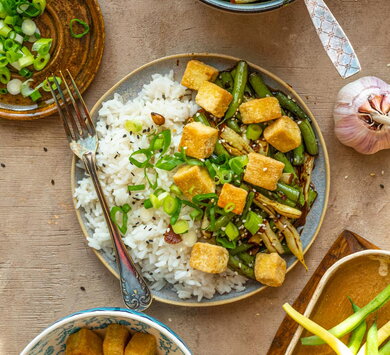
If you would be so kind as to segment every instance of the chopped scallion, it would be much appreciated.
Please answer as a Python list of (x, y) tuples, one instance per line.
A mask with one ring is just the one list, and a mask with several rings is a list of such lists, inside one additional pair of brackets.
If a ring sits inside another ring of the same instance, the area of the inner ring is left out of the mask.
[(260, 224), (261, 225), (263, 221), (262, 217), (258, 215), (254, 212), (253, 211), (249, 211), (247, 215), (246, 222), (245, 220), (244, 226), (252, 235), (256, 234), (260, 228)]
[(229, 222), (225, 228), (225, 232), (228, 238), (232, 241), (239, 237), (239, 231), (237, 227), (231, 222)]
[(132, 192), (133, 191), (141, 191), (145, 189), (145, 185), (143, 184), (139, 184), (141, 185), (129, 185), (128, 187), (128, 191)]
[[(85, 22), (82, 20), (75, 18), (77, 19), (72, 19), (70, 22), (70, 32), (72, 37), (79, 39), (83, 37), (87, 34), (89, 33), (90, 29), (89, 25)], [(76, 33), (74, 27), (77, 23), (79, 25), (83, 28), (83, 32), (79, 33)]]
[(174, 224), (172, 226), (173, 231), (177, 234), (181, 234), (185, 233), (189, 230), (189, 226), (188, 221), (184, 220), (179, 220)]

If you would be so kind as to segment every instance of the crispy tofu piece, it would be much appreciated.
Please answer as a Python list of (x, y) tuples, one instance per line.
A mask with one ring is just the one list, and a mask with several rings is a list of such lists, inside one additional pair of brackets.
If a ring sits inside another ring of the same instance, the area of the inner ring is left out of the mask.
[(155, 355), (157, 352), (157, 343), (156, 339), (153, 335), (145, 333), (140, 333), (140, 332), (133, 335), (130, 341), (127, 345), (125, 349), (124, 355)]
[(82, 328), (76, 333), (71, 334), (68, 338), (66, 342), (66, 355), (103, 355), (103, 349), (102, 345), (103, 343), (101, 339), (97, 334), (90, 330), (85, 328)]
[(206, 243), (201, 243), (197, 242), (193, 247), (191, 253), (190, 262), (190, 266), (195, 269), (208, 273), (217, 274), (226, 271), (227, 269), (229, 254), (227, 250), (223, 247)]
[(194, 90), (199, 90), (201, 84), (205, 81), (214, 81), (219, 73), (218, 70), (197, 60), (192, 60), (187, 63), (186, 69), (182, 78), (181, 84), (184, 86)]
[(286, 261), (282, 258), (276, 253), (267, 254), (263, 253), (258, 253), (256, 256), (254, 269), (255, 275), (256, 280), (260, 282), (265, 285), (273, 287), (280, 287), (283, 283), (285, 278), (286, 270)]
[(245, 206), (248, 193), (247, 191), (243, 189), (227, 183), (225, 183), (222, 188), (218, 201), (218, 207), (224, 208), (228, 205), (234, 203), (234, 208), (232, 212), (239, 215), (242, 214), (243, 210)]
[(201, 85), (195, 99), (196, 103), (204, 109), (209, 112), (213, 115), (218, 118), (222, 118), (227, 110), (231, 101), (232, 101), (233, 97), (228, 91), (221, 88), (215, 84), (205, 81)]
[(241, 114), (243, 124), (259, 123), (268, 121), (276, 119), (282, 116), (281, 108), (279, 102), (276, 98), (272, 97), (268, 97), (264, 98), (251, 100), (240, 105), (239, 110)]
[(130, 336), (129, 332), (125, 326), (118, 324), (111, 324), (107, 327), (107, 331), (103, 343), (103, 355), (123, 355), (128, 340)]
[(296, 148), (299, 147), (302, 141), (301, 134), (298, 124), (290, 118), (286, 116), (282, 116), (282, 117), (278, 119), (265, 128), (264, 132), (264, 136), (265, 140), (278, 150), (284, 153)]
[(271, 158), (262, 155), (257, 153), (249, 153), (248, 157), (249, 161), (246, 167), (244, 177), (244, 181), (257, 186), (273, 191), (277, 189), (277, 183), (281, 177), (283, 172), (284, 167), (283, 163)]
[(187, 156), (193, 157), (198, 159), (202, 159), (207, 158), (213, 153), (216, 143), (218, 139), (218, 130), (214, 128), (205, 125), (199, 122), (193, 122), (184, 126), (182, 135), (180, 143), (178, 149), (185, 148), (185, 152)]
[(206, 168), (197, 166), (192, 166), (186, 165), (178, 169), (178, 170), (173, 177), (175, 183), (187, 198), (190, 200), (195, 196), (199, 194), (211, 193), (215, 193), (215, 183), (209, 174)]

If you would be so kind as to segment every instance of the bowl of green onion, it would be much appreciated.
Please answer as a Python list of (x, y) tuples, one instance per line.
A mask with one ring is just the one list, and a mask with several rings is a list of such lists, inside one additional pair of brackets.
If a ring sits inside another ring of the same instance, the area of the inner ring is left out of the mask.
[(290, 3), (295, 0), (270, 0), (266, 1), (262, 0), (199, 0), (206, 4), (219, 9), (231, 12), (242, 13), (259, 13), (277, 9)]
[(48, 81), (53, 81), (53, 74), (66, 69), (70, 70), (82, 92), (87, 88), (93, 79), (100, 65), (104, 46), (104, 23), (97, 0), (89, 0), (81, 2), (75, 0), (59, 0), (46, 3), (46, 0), (0, 0), (0, 118), (24, 120), (46, 117), (56, 112), (56, 108), (51, 95)]

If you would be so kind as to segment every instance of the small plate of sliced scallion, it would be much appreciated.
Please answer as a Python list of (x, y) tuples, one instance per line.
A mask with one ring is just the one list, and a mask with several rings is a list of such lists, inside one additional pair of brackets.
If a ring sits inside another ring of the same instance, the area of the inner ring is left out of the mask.
[(0, 0), (0, 117), (4, 118), (21, 120), (41, 118), (52, 114), (56, 111), (47, 80), (53, 80), (52, 73), (67, 69), (72, 73), (81, 92), (85, 91), (95, 76), (101, 61), (104, 45), (104, 23), (97, 0), (87, 0), (82, 2), (75, 0)]

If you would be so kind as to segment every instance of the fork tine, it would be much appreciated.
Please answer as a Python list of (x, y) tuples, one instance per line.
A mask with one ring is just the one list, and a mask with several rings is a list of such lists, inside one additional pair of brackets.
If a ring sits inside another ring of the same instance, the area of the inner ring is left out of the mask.
[(75, 93), (76, 93), (79, 100), (80, 101), (84, 111), (84, 113), (89, 124), (90, 132), (91, 134), (95, 134), (95, 126), (91, 118), (88, 110), (84, 100), (75, 82), (73, 77), (68, 69), (66, 70), (71, 80)]
[(67, 90), (74, 109), (75, 110), (79, 125), (80, 125), (81, 129), (82, 135), (88, 134), (89, 130), (86, 124), (85, 119), (81, 113), (77, 103), (69, 86), (62, 72), (60, 70), (60, 74), (64, 82), (64, 84)]
[(60, 104), (56, 94), (53, 89), (51, 84), (49, 81), (48, 77), (46, 77), (46, 80), (48, 84), (52, 95), (58, 110), (60, 116), (63, 123), (64, 129), (65, 129), (68, 141), (71, 142), (72, 139), (74, 139), (72, 132), (65, 117), (63, 110)]
[[(72, 113), (65, 98), (65, 96), (57, 79), (55, 75), (52, 73), (53, 80), (57, 90), (64, 104), (67, 114), (68, 115), (64, 115), (64, 117), (68, 122), (68, 127), (69, 125), (69, 121), (70, 121), (73, 128), (73, 139), (77, 141), (80, 137), (80, 130)], [(49, 85), (51, 86), (50, 82)]]

